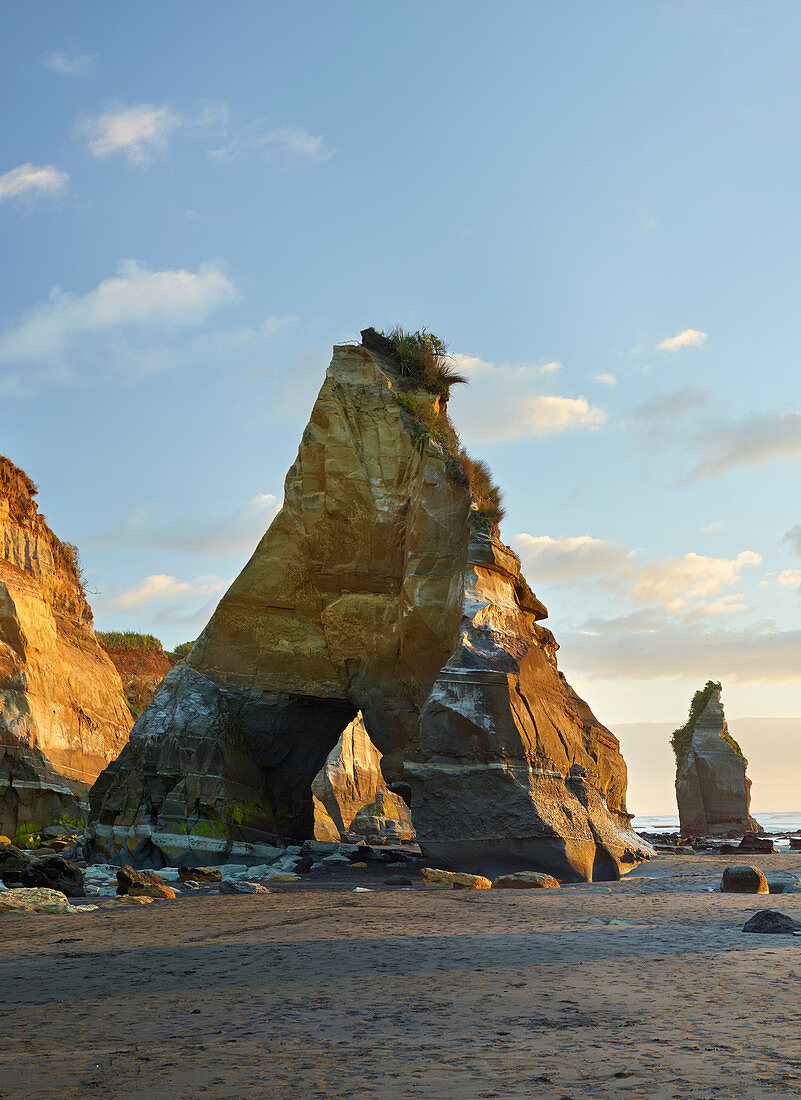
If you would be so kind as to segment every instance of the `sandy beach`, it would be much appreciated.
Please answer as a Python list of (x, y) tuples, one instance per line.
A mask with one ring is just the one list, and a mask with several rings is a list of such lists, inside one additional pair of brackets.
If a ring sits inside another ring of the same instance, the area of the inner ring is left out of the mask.
[[(551, 891), (459, 891), (382, 888), (380, 871), (358, 870), (255, 897), (196, 895), (139, 907), (66, 916), (4, 917), (0, 970), (0, 1096), (11, 1097), (396, 1097), (755, 1097), (801, 1095), (801, 1055), (796, 1022), (801, 971), (801, 937), (744, 935), (741, 924), (759, 908), (774, 907), (801, 919), (801, 894), (760, 897), (715, 893), (726, 856), (661, 858), (620, 883), (573, 886)], [(764, 868), (801, 871), (801, 855), (774, 855), (753, 861)], [(352, 893), (355, 884), (373, 887), (371, 893)]]

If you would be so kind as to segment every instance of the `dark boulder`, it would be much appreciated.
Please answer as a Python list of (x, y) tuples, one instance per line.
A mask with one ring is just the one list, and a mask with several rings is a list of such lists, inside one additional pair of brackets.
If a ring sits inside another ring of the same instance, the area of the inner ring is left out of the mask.
[(392, 875), (385, 879), (383, 884), (387, 886), (399, 886), (408, 887), (413, 885), (412, 881), (409, 877), (399, 874)]
[(773, 934), (786, 934), (796, 932), (801, 932), (801, 923), (778, 911), (768, 909), (759, 911), (746, 922), (743, 927), (742, 932)]
[(30, 857), (12, 845), (5, 845), (0, 848), (0, 878), (7, 886), (21, 882), (21, 873), (30, 863)]
[(758, 868), (748, 865), (730, 865), (724, 869), (720, 888), (721, 892), (769, 894), (769, 888), (767, 880), (763, 872)]
[(85, 897), (83, 870), (74, 863), (59, 856), (56, 855), (33, 860), (21, 871), (20, 882), (25, 887), (47, 888), (57, 890), (72, 898), (80, 898)]
[(739, 845), (739, 850), (745, 852), (755, 854), (771, 854), (777, 851), (771, 837), (763, 837), (753, 832), (747, 832), (742, 838)]

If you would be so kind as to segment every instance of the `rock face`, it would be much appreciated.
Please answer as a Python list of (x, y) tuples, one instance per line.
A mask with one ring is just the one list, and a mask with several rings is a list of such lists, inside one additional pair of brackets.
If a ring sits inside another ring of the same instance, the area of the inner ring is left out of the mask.
[[(626, 772), (617, 741), (572, 691), (556, 669), (554, 637), (536, 622), (547, 614), (520, 574), (517, 556), (497, 540), (478, 530), (463, 464), (443, 451), (444, 396), (411, 387), (381, 354), (363, 347), (337, 347), (286, 483), (284, 506), (182, 665), (171, 669), (133, 729), (129, 745), (92, 788), (94, 848), (106, 858), (143, 864), (220, 862), (234, 855), (258, 857), (251, 844), (302, 842), (314, 834), (312, 780), (358, 711), (379, 752), (388, 791), (408, 797), (425, 850), (441, 867), (496, 873), (539, 868), (566, 878), (614, 877), (653, 853), (630, 829), (625, 806)], [(316, 795), (338, 830), (356, 802), (355, 792), (342, 788), (335, 806)], [(359, 770), (358, 787), (373, 781)]]
[(346, 728), (310, 786), (315, 797), (314, 837), (319, 840), (340, 840), (350, 832), (371, 841), (413, 841), (414, 835), (408, 808), (400, 796), (388, 791), (381, 769), (382, 754), (372, 742), (364, 726), (362, 712)]
[(421, 717), (419, 761), (407, 764), (418, 843), (438, 866), (478, 867), (491, 876), (535, 868), (567, 878), (613, 878), (650, 856), (651, 848), (631, 831), (625, 801), (627, 773), (617, 740), (595, 717), (558, 671), (555, 656), (558, 646), (551, 632), (537, 622), (547, 614), (520, 574), (520, 560), (499, 541), (474, 532), (469, 543), (460, 641), (432, 688)]
[(161, 648), (157, 649), (130, 649), (108, 645), (101, 636), (99, 640), (120, 675), (123, 691), (130, 709), (137, 715), (148, 705), (156, 689), (173, 664)]
[(400, 796), (387, 790), (378, 791), (373, 802), (362, 807), (354, 817), (351, 827), (351, 835), (365, 839), (370, 843), (386, 843), (395, 844), (412, 842), (415, 838), (415, 832), (406, 804)]
[(747, 760), (729, 732), (721, 700), (722, 684), (711, 681), (694, 698), (687, 724), (675, 733), (672, 741), (676, 755), (676, 793), (682, 835), (724, 836), (739, 832), (763, 832), (762, 827), (749, 815), (751, 782), (746, 775)]
[(33, 499), (37, 491), (30, 479), (7, 459), (0, 456), (0, 832), (12, 836), (19, 830), (35, 830), (60, 820), (85, 821), (87, 791), (102, 770), (124, 747), (132, 721), (123, 697), (119, 676), (95, 637), (91, 610), (86, 600), (75, 564), (74, 548), (61, 542), (50, 530)]

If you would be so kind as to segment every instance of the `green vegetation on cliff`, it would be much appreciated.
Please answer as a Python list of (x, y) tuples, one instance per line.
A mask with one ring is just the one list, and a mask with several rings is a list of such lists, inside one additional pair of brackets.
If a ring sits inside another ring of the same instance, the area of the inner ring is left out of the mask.
[(472, 521), (475, 529), (497, 536), (505, 511), (500, 488), (494, 481), (486, 462), (471, 457), (461, 446), (458, 435), (448, 415), (446, 407), (452, 385), (468, 383), (468, 379), (454, 368), (445, 342), (425, 328), (411, 333), (397, 326), (388, 331), (364, 330), (361, 335), (365, 345), (391, 362), (404, 382), (435, 394), (440, 400), (431, 407), (408, 392), (397, 392), (397, 400), (411, 420), (411, 426), (422, 448), (428, 439), (436, 443), (453, 465), (453, 469), (466, 477), (473, 502)]
[[(697, 722), (707, 705), (713, 693), (722, 688), (722, 683), (709, 680), (703, 688), (695, 692), (690, 707), (687, 723), (672, 733), (670, 744), (675, 754), (677, 769), (682, 765), (688, 753)], [(732, 749), (747, 762), (738, 743), (728, 732), (722, 737)]]
[(399, 373), (410, 382), (438, 395), (447, 401), (451, 385), (467, 383), (467, 378), (454, 368), (446, 344), (437, 336), (424, 328), (414, 332), (408, 332), (398, 325), (388, 332), (381, 333), (391, 344)]
[(164, 651), (160, 640), (151, 634), (144, 634), (132, 631), (110, 631), (108, 632), (96, 632), (96, 636), (101, 645), (107, 650), (139, 650), (154, 651), (160, 653)]

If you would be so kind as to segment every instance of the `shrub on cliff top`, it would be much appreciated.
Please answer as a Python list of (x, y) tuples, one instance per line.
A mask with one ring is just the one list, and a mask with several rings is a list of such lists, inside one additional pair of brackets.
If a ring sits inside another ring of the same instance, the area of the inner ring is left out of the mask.
[(402, 377), (447, 400), (451, 386), (455, 384), (466, 384), (468, 379), (454, 368), (446, 344), (437, 336), (424, 328), (414, 332), (407, 332), (400, 326), (396, 326), (388, 332), (381, 333), (391, 344), (398, 369)]
[(467, 477), (474, 506), (474, 522), (478, 528), (497, 535), (500, 523), (505, 515), (505, 509), (502, 503), (502, 491), (495, 482), (487, 464), (481, 460), (473, 459), (463, 448), (459, 453), (459, 458)]
[(78, 547), (74, 544), (60, 540), (54, 534), (53, 539), (53, 555), (56, 568), (62, 569), (71, 574), (83, 594), (85, 592), (85, 574), (81, 561)]
[(101, 645), (107, 650), (142, 650), (162, 653), (163, 649), (161, 641), (151, 634), (144, 634), (133, 631), (112, 631), (108, 632), (96, 632), (96, 636)]
[(194, 641), (188, 641), (183, 643), (178, 644), (173, 651), (168, 651), (167, 656), (174, 665), (184, 660), (194, 645)]

